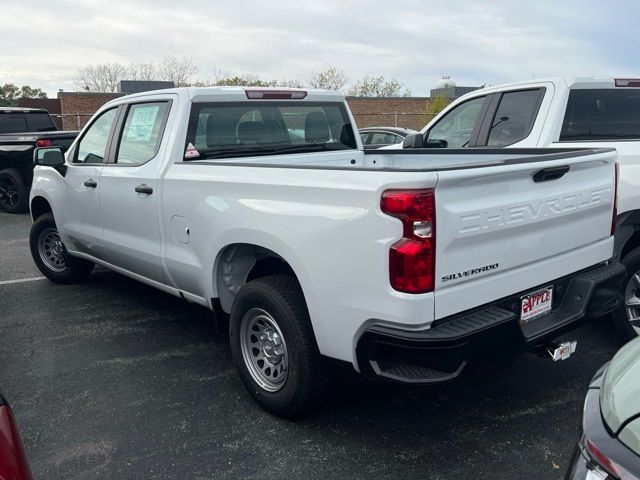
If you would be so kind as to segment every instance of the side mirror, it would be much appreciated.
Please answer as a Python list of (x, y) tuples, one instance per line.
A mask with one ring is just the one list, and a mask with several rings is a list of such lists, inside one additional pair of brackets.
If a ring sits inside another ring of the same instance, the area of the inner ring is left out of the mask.
[(65, 158), (60, 147), (43, 147), (34, 149), (33, 162), (35, 165), (55, 167), (59, 167), (65, 165)]
[(411, 134), (404, 138), (402, 145), (403, 149), (420, 148), (424, 148), (424, 139), (423, 134), (419, 133), (414, 133), (416, 134)]
[(449, 143), (445, 140), (439, 139), (430, 139), (425, 143), (425, 148), (447, 148)]

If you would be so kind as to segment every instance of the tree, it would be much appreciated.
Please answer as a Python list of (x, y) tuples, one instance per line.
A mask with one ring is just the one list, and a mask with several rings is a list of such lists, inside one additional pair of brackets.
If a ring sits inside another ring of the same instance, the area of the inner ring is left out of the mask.
[(31, 87), (26, 85), (19, 88), (15, 84), (8, 83), (0, 86), (0, 106), (16, 106), (21, 98), (47, 98), (47, 94), (40, 89)]
[(72, 78), (73, 84), (80, 90), (99, 92), (116, 92), (120, 81), (123, 80), (127, 72), (127, 67), (119, 63), (115, 62), (114, 63), (92, 64), (79, 69)]
[(314, 72), (309, 81), (310, 87), (314, 88), (330, 90), (341, 90), (346, 84), (348, 80), (343, 71), (339, 70), (335, 67), (331, 67), (326, 70), (321, 72)]
[(135, 64), (130, 64), (127, 70), (127, 80), (154, 80), (156, 77), (156, 66), (152, 63), (133, 63)]
[(426, 113), (436, 115), (446, 107), (450, 102), (446, 96), (442, 94), (437, 94), (430, 98), (430, 99), (426, 104)]
[(227, 76), (218, 77), (213, 84), (215, 86), (251, 86), (266, 87), (275, 86), (276, 82), (274, 81), (266, 81), (259, 79), (256, 75), (250, 74), (243, 75)]
[(369, 97), (382, 97), (405, 96), (411, 96), (411, 90), (406, 90), (401, 95), (402, 85), (395, 78), (388, 81), (382, 76), (373, 77), (365, 76), (364, 78), (358, 81), (349, 89), (348, 94), (352, 96)]
[(187, 58), (179, 59), (170, 56), (162, 59), (157, 68), (157, 75), (160, 80), (171, 81), (178, 87), (188, 85), (193, 75), (197, 72), (197, 68), (191, 59)]
[(274, 86), (288, 88), (305, 88), (305, 84), (303, 82), (296, 80), (281, 80), (279, 81), (273, 81), (274, 85)]

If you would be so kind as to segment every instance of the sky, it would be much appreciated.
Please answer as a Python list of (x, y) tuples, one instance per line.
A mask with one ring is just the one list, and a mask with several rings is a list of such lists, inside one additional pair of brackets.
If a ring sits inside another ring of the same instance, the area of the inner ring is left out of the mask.
[(333, 67), (343, 70), (352, 83), (366, 75), (395, 78), (416, 96), (426, 96), (443, 75), (449, 75), (460, 86), (490, 85), (550, 76), (640, 76), (637, 33), (640, 2), (629, 0), (615, 2), (582, 0), (509, 2), (453, 0), (392, 2), (375, 0), (309, 1), (219, 0), (94, 0), (0, 0), (0, 82), (41, 88), (53, 97), (59, 89), (76, 90), (70, 78), (80, 67), (103, 62), (142, 63), (158, 62), (165, 56), (192, 59), (198, 70), (193, 80), (214, 79), (217, 71), (233, 75), (251, 74), (263, 79), (307, 81), (313, 73)]

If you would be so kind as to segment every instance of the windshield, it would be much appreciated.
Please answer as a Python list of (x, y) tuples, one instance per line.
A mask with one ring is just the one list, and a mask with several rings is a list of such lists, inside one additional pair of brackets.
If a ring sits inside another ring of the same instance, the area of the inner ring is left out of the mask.
[(185, 144), (185, 160), (193, 160), (207, 158), (227, 158), (273, 154), (302, 153), (318, 151), (356, 149), (356, 143), (351, 124), (343, 103), (313, 102), (300, 103), (255, 101), (257, 102), (197, 103), (192, 104), (189, 127)]

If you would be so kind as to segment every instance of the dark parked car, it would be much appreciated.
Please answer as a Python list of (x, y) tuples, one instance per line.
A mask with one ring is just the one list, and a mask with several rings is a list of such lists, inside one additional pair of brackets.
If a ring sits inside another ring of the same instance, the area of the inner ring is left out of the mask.
[(640, 338), (628, 343), (616, 354), (610, 363), (604, 366), (597, 372), (588, 389), (584, 408), (581, 440), (576, 450), (567, 476), (567, 480), (640, 480)]
[(11, 408), (0, 390), (0, 480), (31, 480), (32, 477), (23, 446), (15, 424), (15, 420)]
[(29, 190), (32, 181), (33, 167), (33, 152), (36, 147), (59, 146), (64, 152), (68, 149), (79, 132), (57, 131), (56, 127), (47, 111), (43, 109), (0, 107), (0, 208), (10, 213), (19, 213), (27, 210)]
[(369, 127), (359, 129), (359, 133), (364, 147), (366, 149), (376, 149), (384, 146), (401, 143), (405, 137), (411, 134), (417, 133), (417, 131), (398, 127)]

